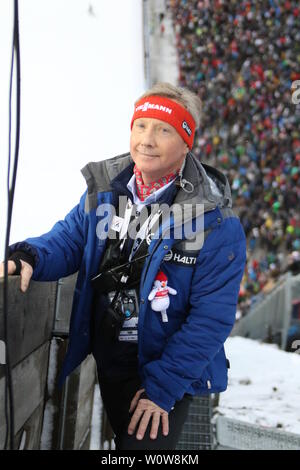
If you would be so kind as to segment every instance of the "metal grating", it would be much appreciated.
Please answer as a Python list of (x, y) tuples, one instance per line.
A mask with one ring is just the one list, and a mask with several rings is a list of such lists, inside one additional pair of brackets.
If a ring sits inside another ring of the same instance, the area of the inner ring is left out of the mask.
[(213, 449), (213, 434), (211, 421), (212, 415), (212, 402), (211, 395), (206, 395), (208, 396), (194, 397), (191, 404), (190, 404), (188, 416), (184, 425), (177, 445), (176, 450), (209, 450)]

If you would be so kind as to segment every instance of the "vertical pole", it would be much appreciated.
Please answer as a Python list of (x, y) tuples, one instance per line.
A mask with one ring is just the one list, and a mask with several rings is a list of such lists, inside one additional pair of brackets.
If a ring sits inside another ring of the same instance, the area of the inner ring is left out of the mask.
[(143, 0), (143, 30), (144, 52), (144, 71), (146, 89), (151, 87), (151, 80), (150, 57), (150, 44), (149, 17), (149, 5), (148, 0)]
[(292, 301), (292, 276), (290, 272), (288, 272), (286, 281), (285, 286), (285, 294), (284, 292), (285, 299), (284, 304), (283, 321), (282, 332), (281, 345), (281, 349), (284, 350), (286, 349), (287, 337), (288, 331), (290, 324), (291, 319)]
[(69, 381), (69, 377), (67, 377), (65, 383), (63, 387), (63, 392), (62, 405), (60, 413), (61, 417), (60, 421), (59, 436), (59, 450), (63, 450), (64, 449), (64, 445), (65, 425), (66, 415), (67, 401), (68, 395)]

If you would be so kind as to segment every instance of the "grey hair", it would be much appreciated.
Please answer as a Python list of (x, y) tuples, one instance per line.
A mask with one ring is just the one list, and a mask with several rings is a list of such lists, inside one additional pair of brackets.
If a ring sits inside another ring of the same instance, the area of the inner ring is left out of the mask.
[(137, 99), (135, 105), (139, 100), (148, 96), (162, 96), (173, 100), (177, 102), (187, 109), (187, 110), (193, 117), (196, 124), (196, 129), (200, 126), (201, 110), (202, 106), (201, 101), (198, 95), (186, 88), (175, 86), (169, 83), (165, 82), (158, 82)]

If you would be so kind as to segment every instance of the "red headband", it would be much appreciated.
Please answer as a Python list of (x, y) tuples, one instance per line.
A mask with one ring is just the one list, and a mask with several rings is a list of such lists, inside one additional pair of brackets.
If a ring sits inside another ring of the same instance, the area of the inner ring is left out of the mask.
[(140, 118), (155, 118), (166, 122), (173, 126), (182, 138), (187, 144), (190, 149), (192, 149), (195, 131), (195, 122), (192, 116), (183, 106), (172, 100), (161, 96), (147, 96), (136, 103), (134, 112), (131, 123), (131, 130), (133, 125), (134, 120)]

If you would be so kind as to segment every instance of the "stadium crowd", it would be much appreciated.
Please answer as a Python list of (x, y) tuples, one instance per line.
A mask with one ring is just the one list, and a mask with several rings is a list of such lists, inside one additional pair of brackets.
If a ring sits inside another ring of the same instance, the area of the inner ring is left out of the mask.
[(231, 184), (234, 206), (240, 217), (248, 240), (248, 261), (241, 287), (239, 299), (240, 315), (245, 314), (258, 297), (271, 290), (280, 275), (299, 263), (300, 257), (300, 104), (295, 104), (292, 99), (292, 83), (300, 78), (300, 3), (296, 0), (169, 0), (168, 7), (171, 11), (176, 37), (179, 67), (179, 85), (188, 87), (199, 94), (203, 103), (202, 122), (195, 140), (194, 152), (203, 161), (219, 168), (226, 174)]

